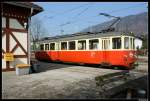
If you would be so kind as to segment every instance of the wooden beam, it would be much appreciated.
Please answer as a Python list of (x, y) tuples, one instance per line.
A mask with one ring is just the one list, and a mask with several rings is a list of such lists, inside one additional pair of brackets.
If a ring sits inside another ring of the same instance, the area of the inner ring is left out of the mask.
[(14, 29), (10, 28), (11, 31), (14, 32), (18, 32), (27, 33), (27, 30), (25, 29)]
[(15, 46), (11, 51), (12, 54), (16, 49), (17, 49), (18, 45), (17, 43)]
[[(9, 28), (9, 30), (11, 30), (13, 32), (18, 32), (27, 33), (27, 30), (25, 29), (17, 29)], [(8, 30), (6, 28), (2, 28), (2, 30)]]
[(15, 68), (5, 68), (7, 69), (2, 69), (2, 72), (13, 71), (15, 71)]
[(14, 55), (14, 58), (27, 58), (27, 55)]
[[(6, 31), (6, 53), (10, 52), (9, 51), (10, 43), (10, 38), (8, 30), (4, 30)], [(6, 29), (9, 29), (9, 17), (6, 17)], [(10, 65), (9, 61), (6, 61), (6, 69), (8, 69)]]

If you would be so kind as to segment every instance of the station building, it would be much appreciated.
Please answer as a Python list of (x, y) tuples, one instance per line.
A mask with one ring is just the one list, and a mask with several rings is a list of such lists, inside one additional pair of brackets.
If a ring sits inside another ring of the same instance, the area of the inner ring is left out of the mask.
[(1, 7), (2, 13), (1, 11), (2, 19), (2, 71), (10, 71), (15, 70), (15, 66), (18, 64), (30, 64), (30, 27), (31, 17), (43, 11), (43, 8), (35, 4), (28, 2), (3, 2), (1, 3), (2, 9)]

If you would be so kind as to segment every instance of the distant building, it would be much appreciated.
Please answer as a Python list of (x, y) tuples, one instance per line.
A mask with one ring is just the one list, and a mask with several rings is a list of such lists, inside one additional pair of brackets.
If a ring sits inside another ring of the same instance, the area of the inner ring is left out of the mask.
[(38, 46), (40, 45), (35, 42), (34, 45), (32, 41), (30, 44), (31, 48), (31, 52), (39, 50), (40, 47)]
[(139, 47), (140, 50), (142, 46), (142, 40), (138, 38), (136, 38), (135, 41), (135, 48)]

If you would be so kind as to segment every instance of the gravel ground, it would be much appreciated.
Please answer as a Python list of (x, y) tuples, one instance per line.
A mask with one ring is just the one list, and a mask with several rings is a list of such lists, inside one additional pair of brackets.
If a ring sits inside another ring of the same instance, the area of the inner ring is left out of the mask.
[[(103, 75), (107, 73), (119, 72), (119, 70), (114, 70), (114, 71), (107, 69), (93, 68), (89, 67), (77, 66), (71, 66), (73, 67), (69, 67), (63, 68), (50, 70), (43, 72), (27, 75), (20, 76), (16, 76), (15, 73), (16, 72), (4, 72), (2, 75), (2, 81), (3, 79), (2, 86), (2, 98), (46, 98), (70, 98), (77, 98), (75, 97), (81, 98), (90, 97), (90, 95), (88, 95), (85, 93), (88, 93), (81, 89), (88, 88), (86, 89), (92, 90), (91, 88), (89, 89), (89, 87), (93, 87), (96, 91), (96, 86), (94, 82), (94, 77), (99, 75)], [(74, 94), (75, 92), (74, 91), (79, 89), (81, 90), (83, 94), (79, 93)], [(93, 97), (97, 95), (96, 94), (92, 94)], [(89, 83), (89, 82), (93, 82), (94, 83)], [(85, 94), (85, 96), (84, 97), (84, 92)], [(52, 65), (54, 65), (53, 62)]]
[(138, 62), (139, 66), (134, 69), (136, 70), (146, 72), (148, 73), (148, 57), (144, 56), (139, 56)]
[[(121, 72), (123, 70), (116, 70), (108, 69), (83, 66), (80, 66), (67, 64), (53, 63), (39, 62), (40, 66), (38, 68), (38, 73), (35, 73), (27, 75), (17, 76), (14, 71), (10, 72), (3, 72), (2, 75), (2, 99), (51, 99), (83, 99), (100, 98), (99, 94), (99, 90), (97, 86), (94, 78), (97, 76), (113, 73)], [(139, 68), (134, 69), (136, 70), (142, 70), (143, 64), (140, 64)], [(148, 66), (147, 64), (143, 65), (146, 66), (144, 70), (148, 70)]]

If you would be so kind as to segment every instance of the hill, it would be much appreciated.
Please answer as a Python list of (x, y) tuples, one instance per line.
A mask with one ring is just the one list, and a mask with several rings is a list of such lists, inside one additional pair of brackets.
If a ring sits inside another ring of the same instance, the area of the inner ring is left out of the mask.
[[(112, 27), (115, 27), (116, 31), (128, 32), (132, 32), (136, 34), (137, 35), (142, 35), (142, 33), (146, 34), (147, 36), (148, 32), (148, 13), (146, 12), (144, 12), (139, 14), (133, 15), (131, 15), (121, 18), (121, 20)], [(114, 20), (113, 20), (106, 22), (92, 26), (89, 27), (79, 32), (99, 32), (103, 29), (110, 25)]]

